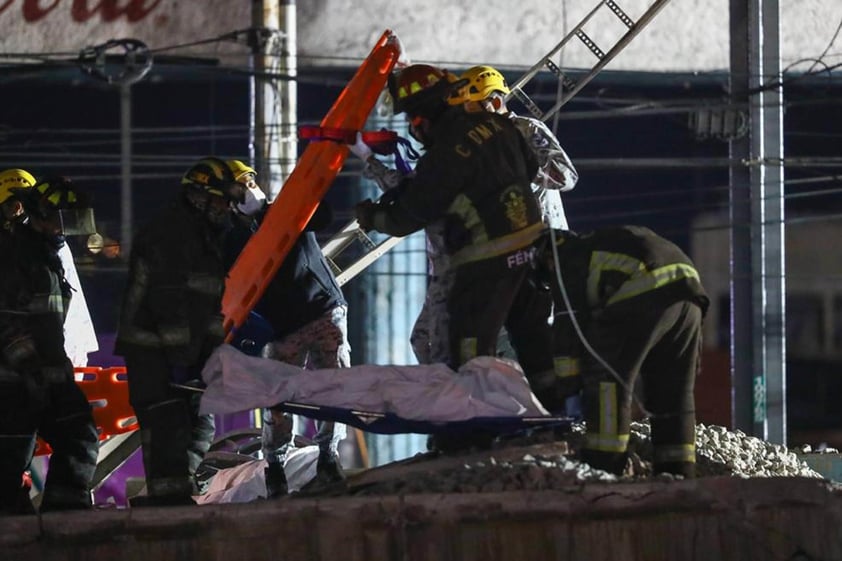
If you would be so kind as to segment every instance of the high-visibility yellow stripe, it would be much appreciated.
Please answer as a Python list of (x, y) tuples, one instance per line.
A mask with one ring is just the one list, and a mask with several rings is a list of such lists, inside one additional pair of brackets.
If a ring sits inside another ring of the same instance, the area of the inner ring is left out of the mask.
[[(401, 86), (398, 90), (398, 99), (403, 99), (420, 91), (423, 89), (422, 84), (418, 81), (414, 81), (406, 86)], [(435, 74), (429, 73), (425, 78), (426, 84), (429, 86), (435, 84), (440, 79)]]
[(477, 356), (477, 338), (472, 337), (470, 338), (463, 338), (460, 342), (460, 363), (464, 363)]
[(498, 256), (520, 249), (534, 242), (540, 235), (544, 227), (544, 223), (540, 222), (523, 229), (487, 242), (466, 247), (453, 255), (450, 262), (454, 266)]
[(187, 282), (187, 286), (189, 289), (203, 294), (215, 296), (223, 293), (224, 287), (224, 280), (215, 275), (203, 273), (199, 274), (192, 274), (188, 276)]
[(618, 271), (630, 276), (634, 275), (638, 271), (645, 270), (645, 265), (639, 260), (623, 254), (599, 251), (594, 251), (591, 255), (591, 259), (589, 265), (589, 273), (587, 281), (587, 296), (588, 302), (592, 305), (599, 305), (599, 287), (602, 273), (606, 271)]
[(605, 435), (616, 435), (618, 432), (618, 417), (617, 390), (616, 384), (608, 382), (601, 382), (599, 389), (599, 422), (598, 433)]
[(472, 234), (472, 243), (482, 243), (488, 241), (488, 235), (478, 211), (470, 198), (463, 194), (460, 194), (455, 197), (448, 210), (449, 213), (456, 214), (461, 220), (465, 229)]
[(60, 294), (50, 293), (42, 293), (34, 295), (26, 309), (31, 313), (42, 313), (53, 312), (62, 313), (64, 310), (64, 302), (63, 298)]
[(614, 434), (604, 434), (592, 433), (589, 429), (585, 436), (585, 442), (584, 446), (586, 449), (599, 451), (620, 453), (625, 452), (628, 446), (629, 434), (622, 435)]
[(556, 377), (561, 378), (569, 378), (581, 375), (580, 374), (580, 370), (579, 359), (567, 356), (562, 356), (558, 357), (554, 357), (554, 372)]
[(695, 444), (681, 444), (677, 445), (663, 445), (655, 446), (653, 452), (653, 458), (655, 462), (686, 462), (695, 463), (696, 453)]
[(214, 336), (221, 338), (225, 338), (226, 333), (223, 326), (223, 320), (221, 316), (213, 316), (210, 320), (207, 331), (207, 335)]
[(668, 284), (687, 278), (691, 278), (699, 280), (699, 274), (692, 266), (685, 264), (673, 264), (656, 269), (643, 276), (631, 279), (622, 285), (620, 289), (613, 295), (609, 299), (607, 303), (609, 305), (659, 288)]
[(603, 273), (607, 271), (614, 271), (622, 273), (631, 277), (604, 303), (608, 305), (613, 304), (659, 288), (668, 284), (687, 278), (699, 279), (699, 274), (693, 266), (681, 263), (662, 266), (653, 270), (648, 270), (644, 262), (625, 254), (599, 251), (594, 251), (591, 256), (587, 286), (587, 294), (588, 302), (592, 305), (599, 305), (600, 283)]
[(618, 421), (617, 384), (608, 382), (601, 382), (599, 389), (599, 418), (597, 427), (588, 427), (585, 439), (585, 448), (606, 452), (624, 452), (628, 446), (629, 434), (618, 434)]

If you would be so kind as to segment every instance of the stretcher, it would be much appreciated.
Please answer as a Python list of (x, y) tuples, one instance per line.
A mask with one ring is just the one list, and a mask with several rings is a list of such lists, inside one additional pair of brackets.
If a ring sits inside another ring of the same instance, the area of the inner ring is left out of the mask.
[[(339, 172), (349, 152), (348, 144), (331, 140), (322, 140), (308, 145), (256, 233), (251, 237), (229, 272), (222, 301), (223, 325), (230, 341), (233, 330), (241, 326), (258, 301)], [(401, 55), (400, 43), (394, 33), (386, 30), (319, 125), (324, 130), (360, 130), (384, 87), (388, 77)]]
[[(99, 367), (78, 367), (74, 368), (76, 382), (90, 403), (94, 420), (99, 436), (99, 449), (96, 468), (91, 483), (92, 489), (96, 489), (140, 447), (141, 439), (138, 422), (129, 401), (128, 385), (125, 366), (103, 368)], [(35, 456), (50, 455), (52, 451), (48, 444), (39, 437), (36, 443)]]
[(573, 417), (548, 415), (532, 416), (513, 416), (475, 417), (467, 420), (449, 421), (428, 421), (403, 418), (393, 413), (368, 411), (291, 402), (283, 402), (276, 407), (286, 412), (322, 421), (332, 421), (342, 423), (371, 433), (382, 434), (432, 434), (445, 433), (449, 435), (468, 434), (477, 431), (504, 435), (542, 428), (552, 428), (558, 432), (567, 432), (574, 421)]
[(340, 422), (370, 433), (389, 434), (410, 433), (425, 434), (469, 432), (474, 430), (504, 434), (553, 425), (562, 430), (573, 422), (573, 418), (550, 414), (536, 398), (517, 363), (494, 357), (475, 357), (455, 371), (444, 364), (414, 365), (356, 365), (346, 368), (308, 370), (289, 364), (246, 354), (229, 345), (222, 345), (213, 352), (203, 368), (202, 375), (205, 385), (200, 406), (200, 414), (223, 414), (268, 407), (318, 420)]

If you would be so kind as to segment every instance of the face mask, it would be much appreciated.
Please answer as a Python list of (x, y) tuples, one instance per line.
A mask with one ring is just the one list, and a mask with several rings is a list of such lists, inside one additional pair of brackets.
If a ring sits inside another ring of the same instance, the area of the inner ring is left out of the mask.
[(253, 215), (262, 209), (265, 203), (266, 197), (262, 190), (257, 187), (251, 187), (245, 190), (245, 201), (236, 205), (237, 209), (243, 214), (247, 216)]

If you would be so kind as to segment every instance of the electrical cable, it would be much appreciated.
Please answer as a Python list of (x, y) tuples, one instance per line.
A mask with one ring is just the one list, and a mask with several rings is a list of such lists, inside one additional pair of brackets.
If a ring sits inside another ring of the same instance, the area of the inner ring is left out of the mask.
[(550, 227), (550, 241), (555, 271), (556, 281), (561, 293), (562, 297), (568, 316), (581, 343), (588, 352), (601, 366), (607, 370), (616, 381), (626, 392), (637, 405), (646, 418), (652, 418), (655, 416), (646, 409), (641, 401), (636, 395), (633, 390), (613, 367), (605, 361), (602, 357), (591, 345), (587, 339), (576, 317), (576, 313), (572, 306), (562, 276), (560, 262), (558, 255), (556, 241), (555, 230)]

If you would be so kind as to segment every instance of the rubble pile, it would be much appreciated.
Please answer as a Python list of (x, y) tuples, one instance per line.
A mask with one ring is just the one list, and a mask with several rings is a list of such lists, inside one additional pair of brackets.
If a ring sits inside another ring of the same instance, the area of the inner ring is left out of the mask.
[[(565, 437), (571, 449), (572, 455), (529, 453), (518, 459), (498, 460), (491, 451), (487, 460), (468, 462), (458, 467), (413, 474), (411, 477), (393, 479), (351, 490), (354, 495), (388, 495), (395, 494), (492, 492), (575, 488), (587, 482), (630, 482), (652, 480), (651, 463), (652, 451), (649, 423), (633, 423), (629, 447), (631, 458), (625, 474), (619, 477), (591, 467), (575, 459), (575, 452), (581, 445), (584, 429), (581, 425), (574, 425), (572, 432)], [(702, 477), (719, 476), (760, 477), (797, 476), (815, 478), (823, 478), (785, 447), (768, 443), (738, 431), (732, 432), (721, 426), (699, 424), (697, 428), (697, 476)], [(671, 475), (660, 475), (659, 479), (672, 479)]]
[[(723, 426), (697, 424), (696, 435), (697, 477), (729, 475), (740, 477), (777, 477), (786, 476), (821, 478), (823, 477), (798, 458), (797, 454), (783, 446), (770, 443), (754, 437), (745, 435), (742, 431), (730, 431)], [(648, 460), (652, 455), (650, 435), (650, 427), (648, 423), (633, 423), (630, 441), (630, 449), (643, 459)]]

